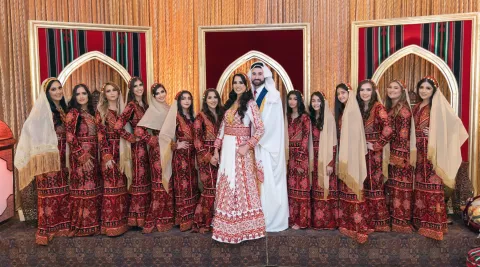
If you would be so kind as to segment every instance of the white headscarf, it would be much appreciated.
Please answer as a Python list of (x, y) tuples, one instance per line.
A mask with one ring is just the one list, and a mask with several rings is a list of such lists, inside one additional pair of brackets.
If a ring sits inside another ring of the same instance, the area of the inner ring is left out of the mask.
[(19, 184), (20, 190), (29, 185), (36, 175), (60, 170), (61, 166), (60, 155), (58, 148), (58, 140), (54, 125), (52, 112), (46, 94), (47, 86), (55, 81), (59, 82), (57, 78), (51, 77), (43, 81), (42, 85), (42, 89), (30, 113), (23, 126), (14, 158), (14, 163), (19, 172)]
[(445, 185), (450, 188), (455, 188), (455, 178), (462, 161), (461, 146), (469, 137), (468, 133), (459, 117), (455, 113), (449, 102), (446, 99), (439, 88), (438, 83), (433, 77), (424, 77), (433, 82), (437, 90), (432, 99), (430, 114), (430, 120), (428, 140), (428, 158), (431, 162), (436, 173), (442, 180)]

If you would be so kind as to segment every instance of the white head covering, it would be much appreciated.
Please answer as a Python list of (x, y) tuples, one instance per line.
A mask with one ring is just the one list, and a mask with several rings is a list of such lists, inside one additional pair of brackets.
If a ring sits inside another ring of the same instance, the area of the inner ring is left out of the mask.
[[(330, 177), (327, 173), (327, 168), (326, 168), (333, 159), (334, 154), (333, 152), (334, 148), (337, 144), (337, 129), (334, 117), (329, 107), (328, 101), (323, 93), (321, 93), (324, 99), (324, 120), (323, 129), (320, 134), (319, 145), (319, 150), (317, 163), (318, 179), (319, 186), (324, 189), (324, 198), (328, 198)], [(312, 150), (313, 153), (313, 147)]]
[(161, 103), (156, 100), (153, 95), (153, 90), (160, 87), (165, 89), (162, 85), (158, 83), (154, 83), (151, 87), (152, 94), (149, 95), (149, 101), (150, 105), (146, 112), (140, 121), (139, 120), (138, 126), (140, 126), (155, 130), (159, 130), (161, 129), (167, 115), (169, 108), (168, 103)]
[[(120, 142), (119, 151), (120, 149), (119, 167), (120, 171), (126, 175), (127, 179), (127, 188), (129, 188), (132, 182), (132, 165), (131, 148), (131, 144), (127, 141), (121, 137)], [(97, 109), (102, 119), (102, 122), (104, 125), (106, 116), (108, 109), (108, 102), (105, 95), (105, 89), (106, 85), (111, 85), (119, 90), (119, 96), (117, 100), (117, 115), (122, 113), (125, 107), (125, 103), (121, 92), (117, 84), (113, 82), (106, 82), (102, 87)], [(128, 123), (123, 127), (127, 132), (132, 133), (132, 126)]]
[(265, 80), (264, 85), (267, 90), (269, 94), (267, 94), (267, 99), (266, 99), (269, 103), (281, 101), (280, 97), (280, 93), (278, 91), (275, 86), (275, 83), (273, 79), (273, 75), (269, 67), (265, 66), (267, 65), (259, 60), (251, 65), (250, 69), (247, 75), (250, 81), (252, 90), (256, 90), (252, 80), (252, 69), (256, 67), (261, 67), (263, 71)]
[(19, 184), (20, 190), (26, 187), (33, 180), (36, 175), (60, 170), (61, 166), (60, 155), (58, 148), (58, 140), (54, 125), (52, 113), (46, 94), (47, 86), (55, 81), (59, 82), (57, 78), (51, 77), (43, 81), (42, 85), (42, 89), (30, 113), (23, 126), (14, 158), (14, 163), (19, 172)]
[(455, 178), (462, 161), (461, 148), (462, 144), (468, 139), (468, 133), (459, 117), (455, 113), (450, 104), (443, 95), (436, 80), (432, 77), (424, 77), (433, 82), (437, 90), (432, 99), (430, 114), (430, 120), (428, 140), (428, 158), (431, 162), (436, 173), (442, 180), (445, 185), (450, 188), (455, 188)]
[(338, 177), (356, 194), (359, 200), (362, 200), (363, 196), (363, 184), (367, 175), (366, 160), (365, 155), (368, 153), (366, 144), (366, 140), (362, 116), (360, 111), (355, 91), (349, 91), (349, 98), (343, 113), (342, 120), (342, 127), (340, 136), (339, 149)]

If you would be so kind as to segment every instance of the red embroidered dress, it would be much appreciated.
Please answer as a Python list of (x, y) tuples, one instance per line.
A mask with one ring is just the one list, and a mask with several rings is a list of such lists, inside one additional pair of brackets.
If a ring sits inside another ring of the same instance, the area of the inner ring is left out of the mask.
[(195, 167), (195, 160), (194, 135), (193, 122), (184, 118), (178, 113), (176, 119), (177, 124), (175, 133), (177, 141), (186, 141), (190, 146), (186, 149), (176, 149), (176, 143), (172, 145), (173, 152), (172, 166), (174, 190), (175, 202), (175, 224), (179, 224), (181, 232), (192, 228), (194, 215), (198, 197), (198, 188), (197, 171)]
[(170, 180), (168, 193), (164, 188), (162, 182), (162, 170), (160, 156), (159, 137), (158, 137), (160, 130), (149, 130), (144, 127), (137, 126), (135, 129), (135, 135), (145, 142), (149, 145), (149, 156), (151, 180), (152, 184), (151, 201), (147, 213), (145, 225), (143, 229), (143, 233), (151, 233), (155, 229), (160, 232), (164, 232), (173, 228), (174, 222), (173, 184), (173, 180)]
[[(103, 124), (100, 113), (96, 112), (96, 120), (98, 132), (98, 141), (100, 149), (100, 154), (101, 158), (100, 163), (103, 182), (102, 220), (101, 233), (110, 236), (117, 236), (125, 233), (128, 229), (127, 221), (128, 215), (128, 203), (127, 180), (126, 176), (119, 171), (120, 155), (120, 138), (123, 138), (129, 142), (135, 142), (135, 137), (123, 129), (117, 131), (114, 129), (118, 116), (115, 111), (108, 109), (105, 115), (105, 119)], [(106, 163), (111, 160), (115, 162), (112, 169), (107, 169)]]
[(194, 123), (195, 147), (197, 154), (197, 159), (199, 170), (200, 179), (203, 185), (203, 191), (196, 207), (194, 218), (194, 229), (195, 229), (201, 232), (210, 231), (212, 221), (213, 217), (215, 196), (216, 192), (216, 186), (218, 170), (218, 166), (213, 166), (210, 161), (214, 153), (214, 144), (220, 128), (213, 122), (201, 111), (197, 116)]
[(408, 233), (412, 232), (411, 220), (412, 212), (413, 188), (413, 170), (410, 164), (410, 135), (412, 114), (408, 106), (404, 106), (399, 110), (397, 114), (394, 108), (388, 112), (393, 130), (392, 138), (390, 142), (390, 154), (389, 177), (387, 182), (386, 189), (389, 198), (388, 202), (391, 217), (392, 231)]
[[(215, 147), (221, 148), (220, 162), (215, 204), (215, 212), (213, 222), (213, 233), (212, 238), (220, 242), (231, 243), (239, 243), (243, 241), (261, 238), (265, 236), (266, 229), (264, 216), (258, 190), (257, 179), (263, 181), (261, 174), (262, 170), (256, 170), (256, 163), (253, 149), (257, 144), (264, 133), (264, 127), (258, 107), (252, 99), (248, 104), (248, 109), (242, 121), (235, 107), (231, 107), (225, 114), (217, 140), (215, 142)], [(238, 146), (245, 143), (251, 147), (243, 157), (237, 153)], [(252, 135), (252, 126), (254, 130)]]
[[(312, 228), (317, 229), (333, 229), (337, 228), (338, 210), (338, 184), (334, 169), (332, 174), (329, 178), (329, 192), (326, 200), (324, 197), (324, 189), (318, 186), (318, 159), (319, 149), (324, 149), (319, 147), (319, 143), (321, 132), (314, 124), (311, 124), (314, 154), (312, 177)], [(329, 163), (329, 167), (335, 168), (336, 147), (335, 145), (333, 155), (333, 160)], [(319, 182), (323, 185), (323, 180)]]
[[(143, 227), (145, 223), (146, 213), (150, 203), (150, 193), (151, 181), (149, 175), (149, 162), (147, 148), (147, 143), (143, 140), (131, 144), (132, 166), (132, 183), (129, 190), (130, 196), (130, 200), (128, 218), (128, 226), (134, 226)], [(136, 100), (134, 100), (129, 102), (115, 124), (115, 130), (119, 131), (129, 122), (134, 130), (136, 126), (143, 116), (148, 107), (141, 107)]]
[(309, 156), (308, 147), (311, 123), (308, 115), (303, 113), (300, 117), (294, 118), (288, 117), (289, 158), (287, 169), (287, 176), (289, 207), (289, 227), (296, 225), (302, 228), (306, 228), (310, 226), (311, 218), (310, 179), (308, 174), (309, 170)]
[(392, 130), (387, 112), (384, 106), (381, 103), (377, 102), (373, 105), (368, 118), (363, 118), (366, 137), (366, 141), (373, 144), (373, 151), (368, 149), (368, 154), (366, 155), (367, 173), (367, 177), (364, 183), (364, 192), (365, 200), (367, 204), (372, 226), (375, 231), (390, 231), (389, 218), (390, 216), (387, 209), (384, 186), (384, 177), (382, 169), (383, 163), (383, 148), (389, 141), (392, 135)]
[(60, 110), (61, 117), (61, 121), (53, 116), (54, 123), (58, 141), (58, 148), (60, 155), (61, 167), (60, 171), (47, 173), (36, 176), (36, 182), (38, 198), (37, 204), (38, 218), (38, 228), (36, 234), (36, 243), (42, 245), (46, 245), (52, 240), (54, 236), (67, 236), (70, 229), (71, 214), (69, 202), (68, 170), (66, 167), (66, 135), (64, 118), (65, 114)]
[[(338, 205), (338, 219), (337, 224), (341, 233), (353, 239), (359, 243), (365, 243), (368, 239), (368, 234), (374, 231), (371, 226), (371, 223), (368, 208), (364, 197), (360, 202), (354, 192), (342, 181), (338, 179), (339, 200)], [(338, 132), (340, 135), (341, 129), (342, 119), (340, 115)]]
[[(98, 234), (100, 233), (100, 229), (102, 198), (102, 183), (98, 163), (97, 125), (96, 127), (95, 117), (84, 110), (71, 109), (67, 115), (66, 120), (67, 141), (70, 147), (70, 166), (71, 170), (70, 179), (70, 202), (72, 210), (71, 232), (68, 236), (84, 236)], [(94, 164), (93, 169), (87, 171), (84, 164), (90, 160)], [(81, 122), (77, 128), (77, 123), (80, 118)]]
[(420, 107), (421, 103), (413, 107), (413, 113), (415, 124), (417, 151), (417, 162), (415, 172), (415, 181), (413, 219), (413, 223), (421, 235), (438, 240), (443, 240), (443, 236), (447, 231), (447, 217), (444, 199), (444, 186), (440, 177), (436, 175), (433, 166), (427, 157), (428, 151), (428, 136), (423, 133), (423, 130), (429, 126), (430, 122), (430, 105)]

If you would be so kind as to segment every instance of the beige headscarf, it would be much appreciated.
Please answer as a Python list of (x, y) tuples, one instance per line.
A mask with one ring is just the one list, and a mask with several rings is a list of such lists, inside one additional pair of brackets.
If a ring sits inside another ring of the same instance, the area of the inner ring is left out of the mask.
[(58, 148), (58, 140), (54, 125), (52, 113), (46, 94), (47, 86), (55, 81), (59, 82), (57, 78), (52, 77), (44, 80), (42, 84), (42, 89), (30, 113), (23, 126), (18, 144), (16, 150), (14, 158), (14, 163), (19, 172), (19, 184), (20, 190), (26, 188), (36, 175), (60, 170), (61, 166), (60, 155)]
[(367, 176), (366, 159), (367, 150), (365, 134), (362, 116), (358, 104), (355, 91), (349, 91), (349, 97), (342, 118), (342, 128), (340, 136), (338, 173), (338, 177), (356, 194), (359, 200), (363, 200), (363, 184)]
[(431, 105), (428, 141), (428, 158), (432, 163), (435, 171), (438, 176), (442, 178), (443, 183), (450, 188), (455, 188), (455, 178), (462, 161), (461, 148), (462, 144), (469, 138), (468, 133), (459, 117), (455, 113), (450, 104), (443, 95), (441, 91), (438, 87), (438, 83), (433, 77), (424, 77), (433, 82), (437, 90), (433, 97)]
[[(414, 167), (416, 166), (416, 159), (417, 151), (416, 144), (415, 125), (413, 115), (413, 111), (411, 118), (410, 139), (410, 157), (409, 155), (410, 161), (410, 165)], [(382, 168), (384, 177), (384, 181), (388, 180), (388, 167), (390, 163), (390, 142), (383, 148)], [(411, 107), (411, 101), (409, 96), (408, 91), (404, 83), (400, 80), (395, 79), (390, 82), (397, 82), (404, 91), (409, 109), (412, 111)], [(388, 93), (387, 96), (388, 99)]]
[[(119, 166), (120, 172), (124, 173), (127, 178), (127, 188), (129, 188), (132, 182), (132, 176), (133, 178), (132, 169), (131, 144), (127, 141), (121, 137), (120, 142), (119, 151), (120, 149)], [(105, 83), (102, 87), (97, 109), (102, 119), (102, 122), (104, 125), (106, 116), (108, 109), (108, 102), (105, 95), (105, 89), (106, 85), (110, 85), (117, 89), (119, 93), (119, 96), (117, 100), (117, 115), (122, 114), (125, 107), (125, 103), (123, 99), (122, 93), (118, 85), (110, 81)], [(132, 133), (132, 126), (128, 123), (123, 127), (127, 132)]]
[[(324, 198), (327, 199), (329, 192), (329, 184), (330, 178), (327, 172), (327, 167), (334, 158), (334, 154), (333, 152), (334, 148), (337, 144), (337, 130), (336, 126), (335, 119), (329, 107), (328, 101), (326, 100), (325, 95), (321, 93), (324, 99), (324, 120), (323, 129), (320, 134), (319, 144), (319, 148), (317, 164), (318, 178), (318, 186), (324, 189)], [(313, 151), (313, 145), (312, 147), (312, 153)]]
[(172, 160), (173, 152), (171, 148), (172, 143), (176, 142), (176, 138), (175, 134), (176, 128), (176, 118), (178, 110), (178, 104), (179, 98), (184, 91), (180, 91), (176, 95), (172, 104), (167, 114), (163, 124), (161, 128), (159, 136), (160, 152), (162, 171), (162, 183), (167, 193), (169, 189), (169, 182), (171, 178), (172, 174)]
[(158, 83), (156, 83), (151, 86), (151, 90), (152, 94), (149, 95), (149, 101), (150, 105), (146, 112), (138, 124), (140, 126), (155, 130), (161, 130), (163, 124), (167, 116), (168, 110), (169, 112), (169, 107), (167, 103), (161, 103), (156, 100), (153, 95), (153, 91), (158, 88), (164, 88), (164, 86)]

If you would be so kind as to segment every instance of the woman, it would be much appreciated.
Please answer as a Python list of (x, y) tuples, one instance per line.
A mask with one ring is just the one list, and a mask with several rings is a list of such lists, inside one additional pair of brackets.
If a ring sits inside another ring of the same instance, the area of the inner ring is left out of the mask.
[(202, 110), (196, 117), (194, 124), (194, 131), (195, 139), (194, 144), (197, 155), (197, 161), (199, 168), (199, 173), (203, 188), (202, 192), (195, 210), (193, 231), (203, 233), (211, 231), (211, 224), (213, 217), (213, 210), (215, 199), (218, 165), (218, 159), (213, 157), (214, 151), (214, 143), (218, 134), (220, 125), (223, 119), (224, 112), (219, 93), (215, 89), (211, 88), (205, 91), (203, 99)]
[(356, 97), (362, 115), (368, 152), (366, 156), (367, 170), (367, 177), (364, 184), (364, 192), (367, 205), (369, 210), (369, 214), (371, 221), (371, 226), (374, 231), (380, 231), (385, 232), (390, 231), (389, 214), (387, 209), (384, 191), (383, 158), (383, 149), (385, 145), (389, 143), (393, 132), (388, 114), (384, 106), (378, 101), (376, 84), (370, 80), (364, 80), (359, 83)]
[(160, 157), (159, 134), (168, 112), (169, 107), (166, 101), (167, 92), (165, 88), (162, 84), (156, 83), (151, 86), (151, 105), (143, 117), (138, 124), (135, 130), (135, 134), (141, 141), (146, 142), (149, 146), (149, 157), (152, 186), (151, 195), (151, 201), (147, 212), (145, 225), (143, 229), (143, 233), (151, 233), (155, 229), (159, 232), (164, 232), (173, 228), (174, 222), (173, 199), (173, 185), (171, 180), (167, 192), (162, 183), (162, 169)]
[[(145, 223), (146, 214), (150, 201), (150, 191), (151, 181), (149, 175), (149, 162), (147, 150), (147, 145), (146, 141), (137, 139), (136, 142), (131, 144), (132, 170), (132, 183), (129, 189), (130, 196), (130, 200), (128, 218), (128, 226), (139, 227), (143, 227)], [(129, 91), (128, 92), (127, 105), (115, 124), (115, 130), (120, 131), (128, 122), (133, 130), (142, 118), (148, 108), (143, 81), (138, 77), (132, 77), (128, 84)]]
[(287, 120), (288, 142), (289, 153), (288, 153), (287, 176), (289, 207), (289, 226), (293, 229), (297, 230), (303, 228), (309, 228), (311, 219), (310, 181), (309, 166), (309, 151), (308, 151), (310, 132), (310, 121), (309, 117), (306, 113), (302, 95), (299, 91), (294, 90), (289, 92), (287, 96), (288, 103), (286, 116)]
[(66, 118), (66, 124), (67, 140), (70, 150), (70, 165), (71, 169), (70, 180), (70, 189), (71, 195), (70, 202), (72, 210), (72, 215), (71, 230), (68, 236), (80, 236), (95, 235), (100, 233), (100, 229), (102, 198), (102, 183), (99, 170), (97, 131), (95, 119), (95, 115), (90, 92), (87, 86), (83, 84), (77, 84), (72, 91), (72, 98), (69, 104), (69, 112)]
[[(412, 233), (411, 216), (412, 216), (413, 184), (413, 169), (411, 164), (415, 157), (411, 158), (411, 150), (415, 148), (415, 136), (411, 137), (412, 115), (408, 99), (408, 94), (405, 85), (400, 80), (392, 80), (387, 87), (387, 94), (385, 103), (393, 132), (391, 141), (384, 154), (384, 161), (388, 160), (388, 179), (386, 185), (386, 191), (389, 196), (388, 204), (389, 208), (392, 231), (407, 233)], [(412, 146), (411, 143), (412, 139), (414, 141)]]
[[(256, 164), (253, 150), (264, 133), (264, 128), (259, 109), (254, 100), (250, 85), (246, 75), (242, 73), (236, 73), (233, 78), (232, 84), (233, 88), (225, 105), (226, 111), (215, 145), (214, 157), (217, 161), (220, 158), (215, 205), (215, 213), (213, 221), (213, 239), (225, 243), (239, 243), (243, 241), (261, 238), (265, 236), (265, 222), (258, 190), (257, 179), (263, 183), (262, 169)], [(218, 155), (221, 147), (221, 159)]]
[(468, 138), (467, 132), (461, 121), (455, 113), (439, 89), (437, 81), (431, 77), (424, 77), (417, 83), (416, 90), (422, 101), (415, 106), (412, 111), (415, 124), (417, 155), (415, 174), (413, 221), (414, 226), (418, 229), (419, 234), (437, 240), (443, 240), (443, 236), (447, 231), (447, 218), (444, 197), (444, 185), (450, 188), (455, 188), (455, 177), (462, 160), (460, 147)]
[[(164, 169), (163, 178), (163, 183), (166, 188), (169, 188), (168, 184), (171, 176), (173, 175), (174, 192), (175, 202), (175, 225), (180, 225), (180, 231), (186, 231), (192, 229), (195, 209), (198, 197), (198, 188), (197, 171), (195, 165), (194, 130), (193, 126), (195, 117), (193, 111), (193, 98), (189, 91), (184, 90), (177, 94), (174, 102), (171, 106), (164, 124), (160, 133), (160, 142), (162, 165)], [(166, 151), (163, 149), (171, 149), (171, 151)]]
[(42, 84), (42, 90), (23, 126), (19, 141), (17, 145), (14, 162), (19, 172), (19, 183), (20, 189), (26, 188), (35, 176), (38, 197), (37, 206), (38, 225), (35, 240), (38, 245), (46, 245), (56, 236), (67, 236), (70, 229), (71, 215), (69, 201), (68, 171), (66, 163), (66, 142), (65, 119), (67, 108), (62, 85), (58, 79), (52, 77), (45, 80)]
[(312, 140), (310, 150), (313, 150), (312, 174), (312, 228), (317, 229), (334, 229), (337, 227), (338, 201), (338, 187), (337, 178), (334, 172), (337, 142), (337, 131), (334, 117), (330, 110), (324, 95), (320, 92), (315, 92), (311, 95), (309, 108), (310, 114), (310, 121), (312, 129)]
[(368, 239), (368, 235), (371, 231), (368, 209), (363, 194), (363, 181), (366, 176), (366, 167), (365, 160), (366, 148), (364, 131), (361, 113), (350, 85), (342, 83), (336, 86), (335, 111), (335, 118), (338, 129), (337, 134), (339, 136), (338, 149), (338, 188), (339, 192), (338, 213), (338, 219), (337, 224), (341, 233), (353, 239), (359, 243), (365, 243)]
[[(121, 235), (128, 230), (127, 220), (128, 216), (128, 201), (127, 180), (131, 181), (131, 162), (130, 143), (135, 143), (135, 138), (131, 133), (124, 129), (117, 131), (114, 128), (119, 116), (122, 112), (124, 108), (124, 104), (120, 89), (118, 85), (112, 82), (108, 82), (103, 85), (100, 95), (96, 116), (96, 121), (98, 132), (98, 142), (100, 149), (100, 154), (101, 158), (100, 162), (103, 181), (102, 221), (101, 233), (110, 236), (116, 236)], [(127, 179), (126, 173), (130, 177)]]

